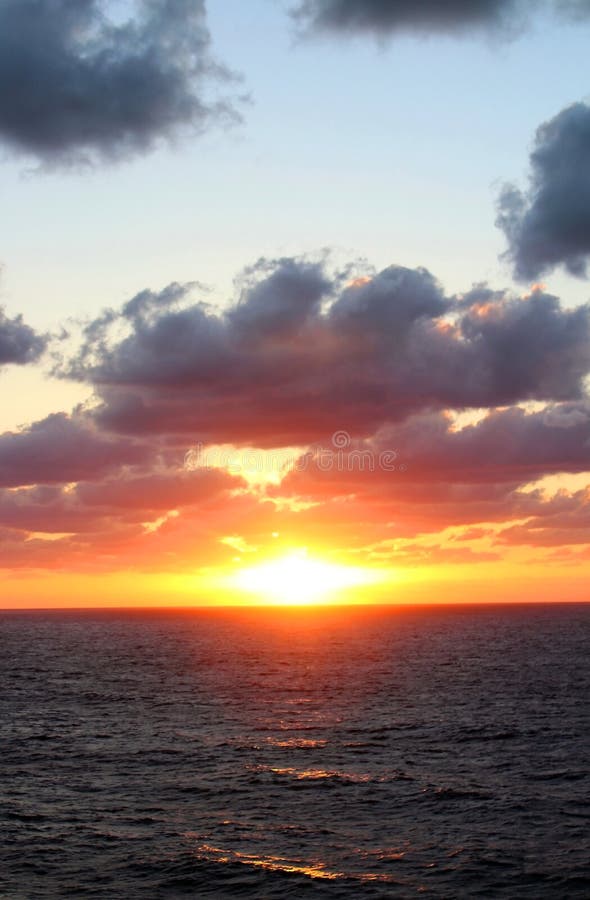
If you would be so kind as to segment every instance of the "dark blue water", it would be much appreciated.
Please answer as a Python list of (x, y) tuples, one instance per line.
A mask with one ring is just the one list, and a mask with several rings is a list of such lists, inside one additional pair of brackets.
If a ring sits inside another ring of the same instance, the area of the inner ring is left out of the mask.
[(289, 898), (325, 897), (352, 898), (395, 897), (590, 898), (590, 606), (563, 606), (350, 610), (0, 614), (1, 678), (0, 897), (10, 900), (69, 897), (132, 898), (220, 897)]

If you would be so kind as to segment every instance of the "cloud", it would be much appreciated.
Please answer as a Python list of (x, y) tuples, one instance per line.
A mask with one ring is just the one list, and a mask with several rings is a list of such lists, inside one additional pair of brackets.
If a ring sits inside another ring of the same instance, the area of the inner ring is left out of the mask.
[(106, 0), (2, 0), (0, 7), (0, 139), (13, 150), (23, 152), (52, 165), (118, 159), (145, 152), (163, 138), (170, 138), (182, 132), (199, 132), (220, 121), (229, 121), (238, 116), (230, 101), (208, 99), (208, 86), (231, 79), (230, 73), (212, 59), (203, 0), (139, 0), (137, 15), (122, 24), (109, 20)]
[(73, 496), (87, 508), (124, 509), (138, 511), (144, 519), (146, 510), (153, 513), (195, 505), (213, 495), (229, 489), (235, 490), (244, 485), (240, 479), (220, 470), (204, 469), (193, 472), (176, 468), (157, 468), (143, 472), (125, 472), (97, 483), (83, 483), (77, 486)]
[(190, 473), (172, 469), (163, 470), (155, 465), (138, 471), (137, 467), (126, 467), (115, 476), (103, 475), (104, 470), (87, 471), (85, 480), (73, 485), (47, 484), (15, 490), (0, 490), (0, 524), (7, 527), (45, 533), (96, 532), (116, 527), (133, 526), (142, 531), (141, 525), (151, 519), (158, 519), (164, 514), (203, 504), (225, 492), (239, 488), (241, 480), (223, 472), (204, 470)]
[(148, 459), (154, 452), (146, 446), (125, 438), (114, 438), (99, 434), (93, 426), (81, 416), (69, 416), (64, 413), (51, 415), (18, 432), (6, 432), (0, 436), (0, 487), (14, 487), (28, 485), (66, 483), (91, 478), (96, 479), (122, 466)]
[(521, 21), (523, 13), (529, 4), (520, 0), (451, 0), (444, 2), (437, 0), (357, 0), (304, 0), (293, 9), (292, 16), (309, 31), (344, 33), (372, 32), (381, 35), (406, 30), (425, 33), (465, 31), (480, 28), (512, 28)]
[(160, 460), (148, 464), (121, 467), (115, 475), (88, 472), (88, 480), (75, 484), (54, 484), (0, 491), (0, 564), (23, 568), (65, 568), (73, 570), (109, 571), (117, 559), (117, 565), (162, 570), (194, 569), (195, 564), (210, 565), (228, 555), (219, 544), (219, 537), (247, 511), (251, 521), (261, 519), (258, 500), (240, 495), (241, 480), (221, 472), (204, 471), (189, 473), (173, 467), (163, 468)]
[(37, 334), (30, 326), (26, 325), (20, 315), (12, 319), (8, 317), (2, 308), (0, 308), (0, 366), (8, 364), (24, 365), (38, 360), (46, 348), (47, 340), (45, 336)]
[[(314, 448), (300, 459), (280, 485), (271, 490), (275, 496), (295, 496), (306, 501), (323, 502), (335, 497), (354, 497), (357, 503), (375, 508), (382, 505), (386, 518), (392, 519), (391, 510), (403, 510), (402, 519), (413, 524), (418, 509), (426, 509), (426, 516), (419, 512), (418, 517), (432, 522), (469, 523), (530, 516), (535, 510), (536, 492), (519, 492), (520, 487), (537, 481), (545, 475), (563, 473), (584, 473), (590, 470), (590, 408), (578, 405), (579, 418), (572, 416), (568, 427), (548, 416), (545, 409), (530, 413), (518, 407), (492, 411), (483, 419), (460, 430), (455, 430), (451, 417), (444, 413), (430, 413), (414, 416), (402, 423), (384, 428), (375, 435), (352, 443), (346, 450), (336, 451), (333, 446)], [(564, 417), (571, 404), (552, 406), (552, 412), (563, 409)]]
[(454, 547), (438, 547), (429, 545), (425, 543), (398, 542), (393, 546), (385, 544), (370, 551), (371, 558), (390, 562), (396, 566), (421, 567), (427, 565), (454, 565), (496, 562), (501, 558), (499, 553), (491, 551), (477, 551), (467, 547), (458, 548)]
[(570, 494), (564, 491), (560, 492), (550, 501), (539, 504), (534, 514), (525, 522), (505, 528), (499, 534), (498, 538), (501, 543), (516, 545), (530, 545), (544, 547), (589, 544), (590, 524), (590, 487)]
[(590, 249), (590, 106), (583, 103), (575, 103), (538, 128), (530, 160), (531, 170), (528, 189), (523, 191), (511, 184), (504, 186), (499, 199), (497, 224), (505, 233), (509, 246), (507, 257), (513, 262), (515, 276), (522, 280), (532, 280), (562, 264), (574, 276), (585, 277)]
[(562, 14), (568, 19), (574, 21), (581, 21), (587, 19), (590, 15), (590, 0), (556, 0), (555, 5), (558, 13)]
[[(548, 425), (542, 412), (525, 414), (522, 410), (503, 410), (489, 416), (490, 422), (454, 432), (446, 416), (419, 417), (395, 428), (395, 436), (407, 461), (407, 471), (350, 473), (335, 468), (329, 473), (320, 473), (312, 467), (291, 476), (267, 496), (246, 491), (240, 478), (216, 470), (183, 471), (178, 454), (156, 453), (137, 462), (95, 459), (81, 472), (78, 484), (63, 483), (73, 472), (71, 458), (66, 455), (59, 470), (54, 463), (52, 484), (0, 491), (0, 526), (8, 530), (0, 560), (17, 567), (64, 567), (77, 570), (108, 570), (114, 566), (190, 572), (197, 565), (229, 564), (235, 551), (222, 537), (239, 533), (248, 547), (265, 549), (273, 533), (280, 535), (286, 546), (311, 546), (384, 561), (388, 558), (404, 565), (438, 565), (447, 562), (490, 562), (495, 549), (489, 544), (495, 533), (486, 523), (506, 523), (499, 540), (503, 547), (534, 543), (535, 535), (530, 529), (507, 534), (514, 521), (534, 521), (536, 517), (564, 517), (570, 507), (560, 496), (547, 501), (540, 490), (520, 490), (518, 486), (543, 471), (582, 469), (588, 462), (588, 424)], [(479, 528), (465, 535), (464, 550), (433, 552), (434, 535), (453, 526), (463, 529), (471, 523)], [(272, 502), (279, 496), (314, 499), (314, 508)], [(390, 444), (385, 433), (367, 442), (376, 449)], [(563, 544), (574, 530), (562, 529)], [(558, 545), (559, 539), (544, 540), (546, 546)], [(573, 523), (580, 534), (584, 523)]]
[(480, 286), (459, 297), (448, 297), (429, 271), (392, 266), (370, 277), (353, 280), (339, 272), (331, 276), (324, 264), (290, 258), (260, 263), (250, 270), (238, 300), (221, 312), (195, 299), (189, 286), (172, 285), (158, 295), (145, 290), (118, 312), (111, 310), (87, 325), (79, 354), (61, 365), (61, 375), (91, 383), (99, 400), (92, 417), (99, 428), (131, 435), (173, 435), (207, 443), (239, 443), (262, 447), (305, 445), (342, 428), (353, 435), (373, 434), (386, 423), (399, 421), (424, 410), (491, 408), (526, 401), (575, 401), (584, 396), (584, 380), (590, 369), (590, 306), (565, 309), (557, 298), (540, 290), (523, 299)]
[(379, 37), (389, 36), (399, 32), (412, 32), (425, 35), (445, 33), (456, 34), (485, 31), (511, 38), (519, 34), (535, 15), (549, 11), (558, 19), (569, 21), (580, 21), (590, 17), (590, 3), (586, 0), (444, 0), (340, 0), (302, 0), (291, 9), (291, 16), (305, 34), (324, 33), (339, 35), (372, 34)]
[[(590, 370), (590, 307), (568, 308), (540, 287), (523, 298), (481, 284), (451, 297), (429, 270), (392, 265), (381, 271), (330, 268), (329, 259), (289, 258), (258, 261), (237, 279), (236, 297), (221, 307), (204, 302), (210, 296), (197, 284), (172, 284), (160, 292), (145, 290), (83, 325), (77, 352), (59, 362), (56, 375), (85, 382), (95, 393), (91, 403), (0, 437), (0, 528), (6, 529), (3, 565), (97, 571), (119, 568), (188, 572), (199, 566), (232, 565), (237, 550), (223, 537), (239, 535), (254, 556), (280, 547), (308, 546), (343, 560), (432, 566), (463, 562), (467, 565), (494, 561), (498, 548), (528, 547), (540, 533), (529, 522), (565, 511), (529, 485), (547, 474), (587, 472), (590, 468), (590, 406), (584, 383)], [(280, 483), (244, 481), (230, 469), (186, 466), (185, 453), (200, 443), (206, 451), (230, 444), (237, 455), (250, 447), (291, 453), (296, 460), (310, 444), (311, 465), (291, 471)], [(395, 468), (346, 466), (351, 451), (369, 452), (378, 461), (387, 453)], [(337, 463), (321, 469), (314, 454), (327, 445)], [(585, 525), (581, 521), (560, 531), (577, 539)], [(553, 528), (540, 547), (558, 545), (557, 526)], [(331, 441), (335, 432), (346, 432), (344, 444)], [(449, 528), (467, 536), (459, 542)]]

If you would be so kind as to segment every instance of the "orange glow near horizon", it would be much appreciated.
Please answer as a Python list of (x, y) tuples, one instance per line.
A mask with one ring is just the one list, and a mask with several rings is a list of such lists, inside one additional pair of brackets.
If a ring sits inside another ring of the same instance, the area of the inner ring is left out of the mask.
[[(419, 560), (417, 554), (408, 558), (392, 549), (376, 558), (376, 554), (349, 554), (336, 556), (328, 547), (310, 546), (308, 552), (291, 544), (271, 552), (269, 547), (226, 561), (217, 558), (210, 566), (183, 564), (173, 570), (132, 568), (76, 571), (59, 570), (0, 571), (0, 610), (38, 609), (256, 607), (271, 609), (318, 609), (329, 606), (368, 605), (418, 605), (531, 602), (589, 602), (590, 558), (573, 549), (557, 559), (551, 547), (533, 562), (529, 549), (508, 548), (502, 561), (490, 558), (469, 563), (469, 558), (453, 561)], [(445, 534), (442, 550), (458, 543)], [(437, 548), (432, 542), (425, 549)]]
[(279, 605), (305, 605), (329, 602), (348, 589), (377, 583), (380, 574), (368, 568), (346, 566), (322, 561), (308, 556), (307, 550), (294, 550), (285, 556), (257, 565), (242, 569), (229, 578), (230, 586), (240, 592), (254, 595), (268, 603)]
[[(590, 561), (574, 567), (566, 561), (563, 565), (533, 566), (527, 561), (517, 564), (486, 563), (425, 567), (373, 568), (334, 566), (359, 575), (343, 585), (342, 579), (328, 586), (323, 597), (296, 604), (275, 593), (249, 589), (236, 583), (248, 568), (228, 573), (227, 568), (192, 571), (126, 571), (96, 573), (56, 571), (49, 574), (38, 572), (0, 573), (0, 610), (36, 609), (199, 608), (264, 606), (268, 608), (318, 608), (331, 605), (416, 605), (543, 602), (589, 602)], [(252, 567), (258, 571), (265, 568), (265, 563)], [(564, 569), (569, 578), (564, 586)], [(278, 564), (273, 571), (278, 574)]]

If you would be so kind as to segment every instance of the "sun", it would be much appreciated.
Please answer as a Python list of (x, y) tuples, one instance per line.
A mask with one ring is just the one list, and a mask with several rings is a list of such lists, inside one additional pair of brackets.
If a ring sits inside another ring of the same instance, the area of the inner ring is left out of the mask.
[(283, 605), (305, 605), (329, 601), (344, 590), (376, 582), (376, 575), (372, 570), (329, 563), (309, 557), (305, 549), (294, 551), (283, 557), (255, 566), (242, 569), (232, 577), (232, 586), (246, 593), (254, 594), (268, 602)]

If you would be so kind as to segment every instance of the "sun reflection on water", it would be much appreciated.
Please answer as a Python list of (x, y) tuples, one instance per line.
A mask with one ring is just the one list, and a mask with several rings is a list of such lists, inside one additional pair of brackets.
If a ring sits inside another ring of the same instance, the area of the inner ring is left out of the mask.
[(199, 858), (222, 864), (239, 864), (281, 873), (302, 875), (315, 880), (328, 880), (332, 881), (344, 879), (362, 882), (375, 882), (400, 883), (390, 875), (370, 872), (348, 872), (331, 869), (323, 862), (319, 860), (306, 861), (298, 859), (294, 860), (279, 856), (271, 855), (264, 855), (224, 849), (208, 844), (201, 844), (196, 848), (196, 853)]

